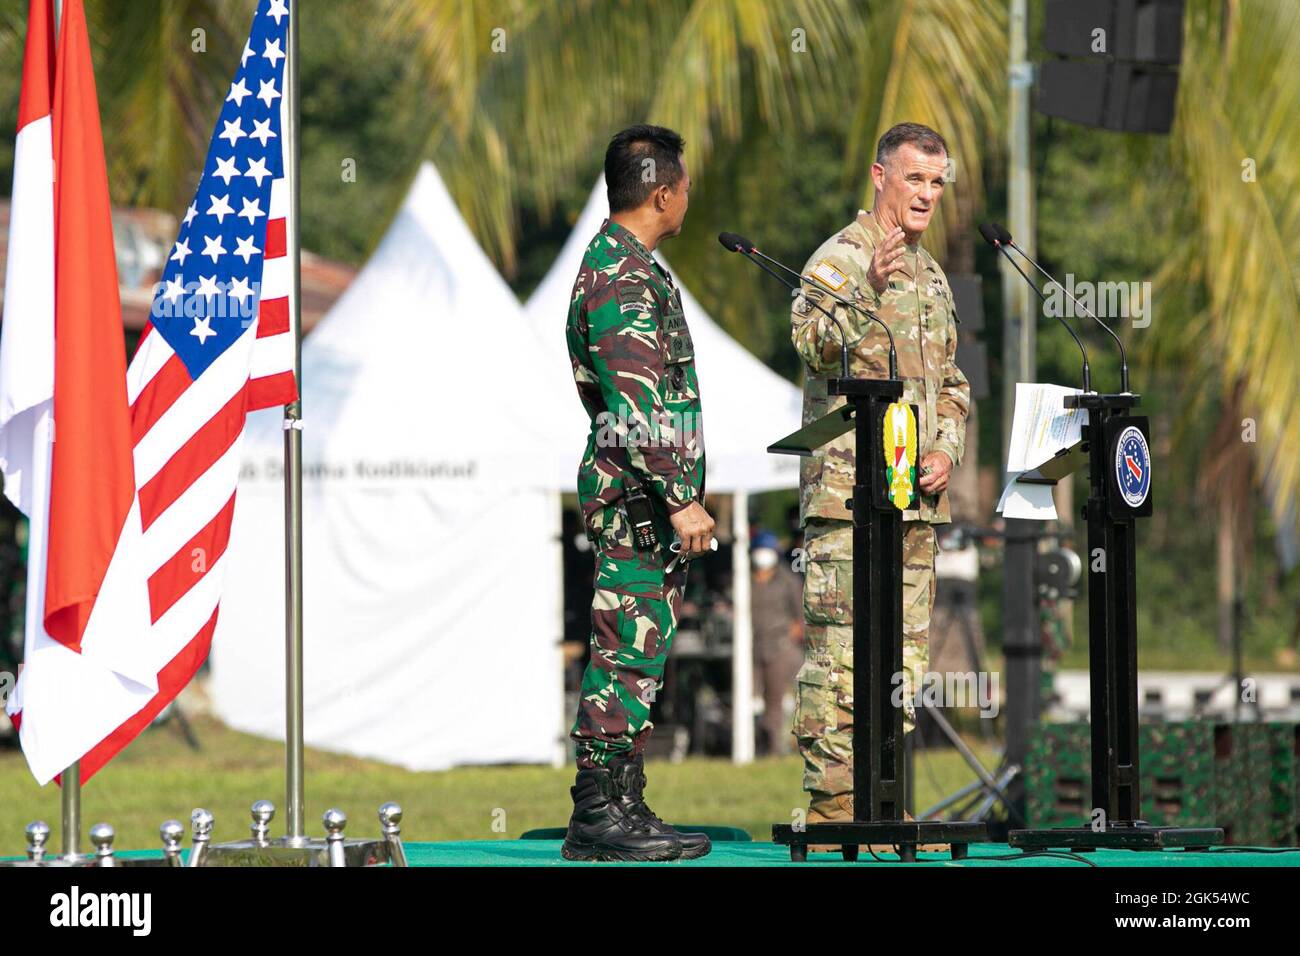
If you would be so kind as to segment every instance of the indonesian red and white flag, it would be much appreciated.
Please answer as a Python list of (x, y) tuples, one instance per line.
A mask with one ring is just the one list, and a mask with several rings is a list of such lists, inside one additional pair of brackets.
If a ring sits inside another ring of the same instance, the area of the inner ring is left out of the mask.
[(261, 0), (195, 194), (157, 290), (150, 321), (128, 371), (126, 366), (105, 157), (82, 0), (66, 0), (54, 56), (52, 0), (30, 0), (0, 361), (0, 457), (7, 494), (31, 519), (24, 666), (7, 706), (32, 771), (42, 785), (77, 760), (87, 781), (171, 702), (206, 658), (217, 616), (238, 471), (239, 446), (247, 411), (294, 400), (294, 336), (289, 326), (292, 277), (286, 251), (288, 189), (282, 144), (287, 0)]

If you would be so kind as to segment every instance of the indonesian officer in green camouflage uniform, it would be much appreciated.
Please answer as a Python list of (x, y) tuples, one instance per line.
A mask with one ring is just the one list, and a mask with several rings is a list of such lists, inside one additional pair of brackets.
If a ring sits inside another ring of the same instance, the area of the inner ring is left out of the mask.
[[(849, 344), (851, 376), (888, 377), (888, 339), (878, 324), (829, 300), (824, 289), (858, 302), (888, 324), (896, 344), (899, 377), (906, 383), (902, 401), (918, 405), (919, 508), (904, 513), (903, 557), (904, 669), (902, 680), (905, 732), (914, 728), (914, 693), (927, 664), (929, 619), (935, 591), (934, 562), (937, 545), (933, 525), (950, 521), (946, 490), (951, 469), (961, 462), (969, 403), (969, 384), (955, 361), (957, 329), (953, 297), (942, 269), (919, 243), (943, 192), (947, 165), (947, 145), (936, 132), (918, 124), (900, 124), (883, 134), (871, 172), (875, 188), (874, 206), (822, 244), (805, 266), (806, 283), (792, 310), (792, 339), (807, 368), (803, 417), (805, 424), (845, 401), (827, 396), (826, 377), (840, 374), (840, 338), (835, 325), (808, 300), (835, 311)], [(803, 785), (810, 795), (809, 823), (852, 818), (852, 516), (845, 504), (853, 493), (855, 436), (851, 431), (804, 460), (801, 472), (801, 519), (805, 528), (805, 661), (798, 675), (794, 730), (805, 765)]]
[[(703, 507), (705, 463), (699, 389), (690, 332), (673, 279), (651, 254), (660, 242), (679, 233), (687, 208), (690, 182), (682, 156), (681, 136), (659, 126), (635, 126), (616, 135), (609, 145), (604, 166), (611, 215), (588, 246), (573, 291), (565, 332), (574, 378), (592, 427), (577, 479), (578, 496), (596, 560), (590, 660), (581, 685), (577, 717), (571, 733), (577, 748), (578, 777), (572, 791), (574, 809), (562, 853), (568, 859), (651, 860), (699, 857), (710, 850), (703, 834), (681, 834), (661, 821), (644, 802), (644, 747), (652, 731), (650, 707), (660, 686), (681, 607), (688, 565), (668, 549), (676, 539), (686, 560), (709, 551), (714, 523)], [(635, 539), (636, 523), (653, 532), (654, 544)]]

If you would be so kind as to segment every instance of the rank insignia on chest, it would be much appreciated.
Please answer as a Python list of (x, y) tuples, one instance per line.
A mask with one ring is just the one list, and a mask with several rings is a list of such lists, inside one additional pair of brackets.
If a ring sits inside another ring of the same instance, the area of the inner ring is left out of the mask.
[(893, 403), (886, 408), (882, 423), (886, 494), (893, 506), (902, 512), (916, 507), (917, 489), (917, 416), (916, 405), (900, 403)]
[(827, 261), (823, 260), (818, 262), (811, 272), (812, 277), (832, 291), (837, 291), (845, 285), (848, 280), (846, 276)]

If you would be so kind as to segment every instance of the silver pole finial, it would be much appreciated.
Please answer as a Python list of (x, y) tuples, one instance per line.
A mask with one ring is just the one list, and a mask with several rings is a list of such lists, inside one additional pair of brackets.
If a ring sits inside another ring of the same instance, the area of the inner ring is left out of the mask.
[(116, 867), (112, 847), (115, 837), (114, 827), (105, 822), (101, 822), (92, 826), (89, 831), (89, 838), (95, 849), (96, 866), (103, 867)]
[(347, 822), (346, 815), (340, 809), (330, 808), (323, 816), (323, 821), (327, 834), (329, 867), (346, 867), (344, 852), (344, 831)]
[(163, 844), (163, 851), (168, 866), (175, 867), (182, 867), (181, 843), (184, 833), (184, 828), (180, 821), (171, 819), (164, 822), (160, 828), (160, 834)]
[(252, 821), (251, 828), (251, 836), (253, 843), (259, 846), (269, 846), (269, 839), (270, 823), (275, 814), (275, 806), (270, 800), (259, 800), (252, 805), (251, 810)]
[(189, 867), (194, 868), (202, 866), (209, 845), (214, 824), (214, 818), (211, 812), (201, 807), (193, 811), (191, 815), (192, 847), (189, 862)]
[(387, 802), (380, 807), (378, 813), (382, 835), (388, 847), (390, 859), (394, 867), (407, 867), (408, 863), (400, 835), (400, 825), (403, 815), (401, 806), (394, 802)]
[(47, 823), (38, 820), (31, 823), (26, 827), (27, 849), (27, 855), (30, 860), (39, 861), (44, 859), (45, 849), (51, 830)]

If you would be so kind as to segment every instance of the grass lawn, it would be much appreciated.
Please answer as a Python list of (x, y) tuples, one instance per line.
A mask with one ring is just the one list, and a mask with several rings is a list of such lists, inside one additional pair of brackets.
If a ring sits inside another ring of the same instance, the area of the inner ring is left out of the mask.
[[(411, 772), (387, 764), (308, 749), (306, 758), (308, 834), (322, 837), (321, 813), (335, 805), (349, 814), (349, 836), (378, 836), (377, 806), (395, 799), (404, 808), (403, 837), (412, 841), (515, 838), (530, 828), (565, 825), (571, 805), (567, 791), (573, 770), (518, 766), (456, 769), (442, 772)], [(201, 805), (215, 813), (215, 842), (243, 839), (249, 834), (249, 807), (256, 799), (268, 798), (284, 812), (284, 753), (279, 743), (231, 731), (212, 718), (192, 719), (203, 749), (193, 752), (171, 725), (149, 729), (86, 786), (83, 795), (83, 836), (91, 824), (106, 820), (117, 829), (117, 849), (159, 848), (158, 825), (174, 817), (188, 826), (190, 810)], [(691, 759), (676, 765), (656, 761), (649, 766), (647, 795), (654, 810), (670, 821), (739, 826), (761, 840), (769, 839), (771, 823), (790, 821), (793, 809), (807, 806), (801, 791), (801, 761), (796, 757), (762, 759), (748, 766), (735, 766), (723, 759)], [(24, 827), (40, 818), (51, 824), (53, 849), (59, 849), (60, 795), (57, 785), (38, 788), (19, 749), (0, 749), (0, 857), (25, 852)], [(975, 778), (954, 750), (935, 751), (923, 757), (918, 749), (915, 789), (917, 806), (922, 809)], [(283, 835), (283, 818), (273, 822), (273, 836)], [(976, 746), (987, 765), (991, 754)]]

